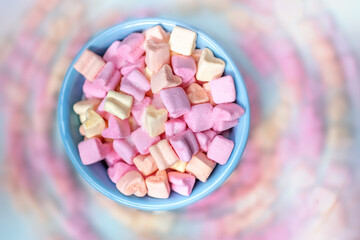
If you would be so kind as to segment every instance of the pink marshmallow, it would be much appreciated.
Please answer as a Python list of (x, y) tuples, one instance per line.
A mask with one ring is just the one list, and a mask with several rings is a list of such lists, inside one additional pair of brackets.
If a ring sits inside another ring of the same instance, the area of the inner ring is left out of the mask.
[(119, 54), (118, 49), (121, 44), (121, 42), (119, 41), (114, 41), (116, 42), (112, 43), (105, 53), (103, 57), (103, 58), (106, 62), (110, 62), (114, 63), (115, 66), (118, 70), (127, 64), (127, 61)]
[(120, 156), (114, 151), (112, 147), (112, 143), (106, 143), (111, 145), (111, 149), (109, 153), (107, 154), (105, 158), (105, 162), (107, 163), (108, 167), (110, 167), (114, 165), (118, 162), (122, 160)]
[(104, 78), (105, 73), (103, 74), (102, 78), (98, 79), (96, 79), (92, 82), (85, 80), (83, 87), (83, 91), (86, 97), (89, 98), (105, 98), (106, 95), (109, 90), (114, 90), (120, 81), (121, 75), (119, 71), (115, 70), (111, 76), (107, 80)]
[(166, 122), (165, 123), (165, 131), (166, 137), (171, 137), (175, 135), (185, 131), (186, 129), (186, 123), (183, 121), (179, 119), (172, 119)]
[(133, 159), (137, 154), (137, 152), (134, 145), (133, 145), (129, 142), (126, 140), (120, 139), (122, 140), (114, 140), (113, 143), (113, 147), (114, 149), (121, 158), (127, 163), (132, 165), (133, 163)]
[(196, 133), (195, 135), (200, 147), (200, 149), (206, 152), (208, 151), (208, 147), (211, 142), (217, 134), (216, 132), (211, 130), (206, 130), (208, 131), (200, 132)]
[(180, 160), (184, 162), (189, 162), (193, 155), (197, 153), (199, 150), (199, 146), (197, 142), (196, 138), (194, 134), (191, 130), (187, 130), (174, 136), (170, 138), (170, 142), (173, 148), (177, 154)]
[(110, 119), (111, 115), (112, 117), (113, 115), (109, 113), (104, 110), (104, 106), (106, 98), (103, 98), (103, 99), (99, 105), (96, 111), (101, 117), (107, 120)]
[(213, 109), (213, 118), (217, 120), (224, 121), (229, 121), (236, 120), (241, 117), (244, 113), (245, 112), (243, 108), (239, 105), (235, 103), (223, 103), (225, 104), (220, 104), (216, 105)]
[(214, 79), (210, 81), (210, 86), (212, 97), (215, 103), (217, 104), (234, 102), (236, 98), (236, 91), (234, 83), (234, 81), (231, 75), (229, 75), (216, 79)]
[(168, 43), (158, 43), (151, 39), (146, 41), (146, 51), (145, 60), (146, 64), (150, 71), (155, 72), (159, 70), (164, 64), (169, 64), (170, 62), (170, 48)]
[(101, 87), (95, 86), (94, 83), (86, 79), (83, 85), (83, 91), (87, 99), (88, 98), (105, 98), (105, 97), (107, 93), (105, 89)]
[(93, 81), (94, 80), (96, 76), (104, 66), (105, 64), (104, 60), (98, 55), (88, 49), (85, 49), (84, 51), (73, 66), (73, 67), (89, 81)]
[[(237, 125), (238, 123), (238, 119), (234, 119), (236, 120), (226, 121), (215, 121), (214, 123), (213, 130), (220, 132), (227, 130)], [(215, 117), (214, 119), (216, 119)]]
[(151, 105), (155, 106), (158, 109), (165, 108), (165, 106), (162, 100), (161, 99), (160, 94), (154, 94), (152, 100)]
[(188, 98), (183, 88), (179, 87), (175, 87), (173, 88), (169, 88), (161, 90), (160, 93), (161, 98), (166, 108), (169, 113), (169, 116), (175, 118), (179, 117), (188, 112), (191, 110), (191, 106)]
[(106, 145), (102, 144), (99, 138), (94, 137), (83, 141), (78, 144), (78, 148), (80, 157), (81, 160), (84, 165), (87, 165), (95, 163), (104, 159), (111, 149)]
[(164, 30), (160, 25), (158, 25), (144, 31), (145, 39), (145, 44), (146, 42), (146, 41), (151, 39), (157, 42), (166, 42), (168, 41), (168, 37), (166, 32)]
[(210, 144), (208, 148), (208, 150), (207, 157), (212, 160), (222, 165), (226, 164), (231, 154), (234, 147), (234, 142), (228, 139), (227, 139), (220, 135), (217, 135)]
[(169, 172), (168, 175), (168, 179), (171, 184), (171, 189), (176, 192), (180, 194), (185, 196), (189, 196), (191, 193), (195, 183), (195, 179), (196, 180), (194, 176), (190, 174), (177, 172)]
[(196, 70), (196, 65), (195, 61), (191, 56), (176, 55), (172, 56), (171, 61), (174, 73), (182, 78), (184, 86), (187, 82), (188, 82), (195, 76)]
[(107, 62), (99, 73), (94, 80), (94, 82), (92, 82), (98, 86), (105, 86), (114, 73), (115, 69), (115, 67), (114, 63), (111, 62)]
[(181, 195), (186, 196), (190, 196), (190, 195), (192, 191), (193, 186), (189, 185), (184, 186), (180, 185), (170, 184), (170, 186), (171, 190)]
[(130, 63), (121, 68), (121, 73), (124, 77), (125, 76), (131, 72), (135, 69), (137, 69), (142, 72), (144, 71), (145, 67), (145, 56), (144, 56), (140, 58), (135, 62), (134, 63)]
[(181, 85), (183, 88), (186, 88), (190, 86), (191, 84), (196, 82), (196, 80), (194, 76), (193, 78), (192, 78), (186, 82), (183, 81)]
[(112, 182), (113, 182), (116, 184), (123, 175), (128, 172), (132, 170), (138, 170), (135, 168), (137, 167), (131, 166), (123, 162), (117, 162), (116, 164), (108, 168), (107, 171), (108, 175)]
[(134, 143), (136, 147), (136, 148), (140, 154), (148, 154), (149, 152), (149, 147), (158, 142), (159, 140), (160, 142), (160, 137), (158, 136), (153, 138), (149, 136), (147, 132), (141, 128), (138, 128), (131, 134), (131, 138)]
[(135, 101), (134, 102), (131, 111), (131, 113), (133, 116), (138, 125), (143, 125), (143, 122), (144, 112), (147, 106), (150, 105), (152, 101), (151, 98), (147, 97), (145, 97), (141, 102)]
[(213, 108), (211, 104), (207, 103), (202, 103), (204, 104), (200, 104), (192, 106), (191, 111), (187, 113), (184, 115), (184, 119), (190, 129), (194, 132), (199, 132), (211, 129), (214, 125), (212, 117), (212, 112)]
[(118, 48), (118, 51), (121, 56), (126, 60), (133, 63), (139, 59), (144, 53), (145, 52), (142, 46), (143, 43), (145, 39), (143, 34), (141, 33), (133, 33), (129, 35), (121, 42), (121, 43)]
[(102, 132), (102, 136), (105, 138), (116, 139), (125, 138), (129, 136), (130, 136), (130, 126), (127, 119), (123, 120), (120, 119), (115, 116), (111, 116), (108, 121), (108, 128), (104, 129)]
[(133, 96), (137, 101), (141, 101), (144, 97), (146, 92), (150, 90), (150, 85), (149, 81), (138, 69), (134, 69), (134, 70), (124, 77), (122, 79), (120, 85), (120, 90)]

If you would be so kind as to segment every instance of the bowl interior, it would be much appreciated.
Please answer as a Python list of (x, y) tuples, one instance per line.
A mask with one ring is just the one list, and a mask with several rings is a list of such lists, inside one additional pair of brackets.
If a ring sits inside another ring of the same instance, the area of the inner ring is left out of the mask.
[[(249, 103), (246, 88), (242, 78), (236, 66), (224, 49), (209, 36), (201, 31), (191, 26), (175, 21), (157, 18), (144, 18), (126, 22), (112, 27), (102, 32), (93, 38), (81, 49), (69, 68), (64, 80), (59, 99), (58, 116), (61, 136), (67, 152), (73, 164), (83, 177), (95, 188), (108, 197), (122, 204), (144, 210), (167, 210), (182, 207), (194, 202), (204, 197), (216, 189), (227, 179), (238, 163), (240, 159), (246, 144), (249, 130), (250, 114)], [(226, 63), (225, 74), (233, 76), (235, 82), (237, 93), (237, 98), (236, 102), (245, 109), (245, 113), (240, 119), (238, 125), (231, 130), (229, 138), (234, 141), (235, 146), (229, 161), (223, 166), (219, 165), (216, 167), (206, 183), (197, 181), (192, 193), (188, 198), (172, 192), (169, 199), (157, 199), (149, 197), (140, 198), (133, 196), (126, 196), (120, 193), (116, 188), (115, 184), (108, 178), (105, 163), (101, 162), (87, 166), (83, 165), (80, 159), (77, 147), (78, 144), (83, 138), (78, 131), (80, 124), (78, 117), (72, 110), (73, 104), (82, 99), (82, 87), (84, 79), (73, 67), (74, 63), (85, 49), (89, 49), (102, 56), (108, 47), (116, 40), (120, 40), (134, 32), (140, 32), (149, 28), (159, 24), (167, 31), (171, 31), (175, 25), (181, 26), (197, 32), (197, 48), (203, 48), (207, 47), (213, 51), (216, 57), (223, 59)]]

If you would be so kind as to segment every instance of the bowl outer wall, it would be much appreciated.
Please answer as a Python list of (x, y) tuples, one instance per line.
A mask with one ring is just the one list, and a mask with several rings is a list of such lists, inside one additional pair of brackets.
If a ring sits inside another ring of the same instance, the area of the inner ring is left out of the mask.
[[(109, 28), (101, 32), (89, 40), (78, 53), (70, 65), (63, 82), (59, 97), (58, 108), (58, 118), (60, 134), (67, 153), (73, 164), (79, 173), (95, 188), (109, 198), (115, 201), (134, 208), (153, 211), (158, 210), (169, 210), (183, 207), (202, 199), (222, 185), (234, 170), (239, 162), (247, 142), (250, 126), (250, 107), (246, 87), (239, 71), (234, 62), (224, 48), (211, 37), (197, 28), (178, 21), (160, 18), (143, 18), (139, 19), (127, 21)], [(120, 40), (133, 32), (140, 32), (158, 24), (160, 24), (166, 31), (170, 32), (174, 26), (180, 26), (191, 30), (197, 32), (197, 48), (202, 48), (206, 47), (212, 50), (215, 56), (223, 59), (226, 63), (225, 74), (233, 76), (237, 93), (236, 102), (245, 109), (245, 114), (241, 117), (237, 126), (232, 129), (229, 138), (233, 140), (235, 144), (234, 149), (228, 161), (225, 165), (217, 165), (213, 172), (206, 183), (197, 181), (192, 193), (189, 197), (182, 196), (176, 193), (172, 192), (168, 199), (157, 199), (149, 197), (139, 198), (135, 196), (125, 196), (118, 191), (114, 183), (111, 182), (107, 175), (105, 163), (101, 162), (86, 166), (82, 164), (79, 155), (77, 144), (83, 139), (78, 130), (80, 124), (79, 119), (72, 109), (73, 104), (82, 99), (82, 87), (84, 79), (73, 67), (74, 64), (85, 49), (89, 49), (102, 56), (107, 48), (116, 40)]]

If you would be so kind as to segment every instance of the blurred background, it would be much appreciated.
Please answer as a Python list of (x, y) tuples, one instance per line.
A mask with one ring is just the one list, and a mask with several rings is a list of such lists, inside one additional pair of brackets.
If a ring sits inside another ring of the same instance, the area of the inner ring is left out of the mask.
[[(224, 239), (277, 240), (299, 239), (354, 240), (360, 239), (360, 189), (359, 184), (360, 118), (360, 75), (359, 71), (360, 51), (360, 2), (356, 0), (165, 0), (142, 1), (49, 0), (3, 0), (0, 12), (0, 132), (0, 231), (2, 239)], [(56, 115), (57, 96), (68, 66), (82, 45), (98, 32), (121, 21), (148, 16), (158, 16), (181, 20), (200, 28), (214, 37), (233, 55), (245, 79), (251, 104), (251, 128), (248, 144), (239, 166), (224, 185), (206, 198), (186, 208), (167, 212), (145, 212), (121, 206), (98, 193), (77, 174), (67, 157), (59, 137)]]

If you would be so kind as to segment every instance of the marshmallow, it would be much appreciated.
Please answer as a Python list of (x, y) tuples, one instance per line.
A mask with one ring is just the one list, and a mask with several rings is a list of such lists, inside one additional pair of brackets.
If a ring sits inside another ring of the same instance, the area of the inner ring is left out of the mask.
[(117, 51), (126, 61), (133, 63), (139, 59), (144, 53), (145, 52), (142, 46), (144, 42), (144, 35), (141, 33), (133, 33), (129, 35), (119, 44)]
[(191, 110), (191, 106), (188, 98), (183, 88), (179, 87), (173, 87), (175, 88), (171, 88), (165, 89), (160, 91), (160, 95), (163, 102), (170, 116), (174, 118), (177, 118), (183, 115)]
[(171, 137), (186, 130), (186, 123), (183, 121), (179, 119), (171, 119), (165, 123), (165, 131), (166, 137)]
[(166, 139), (163, 139), (149, 148), (150, 153), (153, 157), (156, 163), (159, 170), (163, 170), (171, 166), (176, 163), (179, 159), (170, 145)]
[(135, 101), (133, 104), (131, 111), (132, 116), (133, 116), (136, 121), (138, 125), (142, 125), (144, 121), (144, 114), (146, 107), (150, 105), (152, 101), (151, 98), (147, 97), (145, 97), (141, 102)]
[(96, 76), (104, 66), (105, 64), (104, 60), (99, 56), (93, 52), (87, 49), (84, 50), (84, 51), (77, 61), (74, 65), (74, 69), (75, 69), (87, 79), (87, 80), (92, 81), (94, 80)]
[(196, 43), (197, 35), (196, 33), (190, 30), (177, 26), (175, 26), (172, 31), (169, 40), (170, 50), (183, 55), (190, 56), (193, 52), (195, 48)]
[(189, 174), (185, 173), (173, 172), (169, 172), (168, 175), (169, 182), (171, 183), (171, 189), (176, 192), (180, 194), (185, 196), (189, 196), (191, 193), (195, 183), (195, 177)]
[(153, 145), (155, 143), (161, 140), (159, 136), (155, 137), (154, 138), (149, 136), (147, 132), (141, 128), (137, 128), (131, 135), (131, 139), (135, 145), (138, 152), (140, 152), (140, 154), (145, 154), (149, 153), (149, 147)]
[(187, 130), (174, 136), (170, 138), (170, 142), (181, 161), (188, 162), (189, 162), (193, 155), (197, 153), (199, 150), (199, 146), (196, 139), (194, 134), (191, 130)]
[(213, 161), (207, 158), (207, 157), (204, 153), (200, 152), (195, 155), (192, 158), (188, 163), (186, 167), (186, 172), (190, 173), (193, 175), (202, 182), (206, 182), (211, 173), (215, 167), (217, 163)]
[(134, 158), (133, 161), (138, 170), (140, 171), (142, 175), (147, 176), (151, 175), (153, 173), (158, 169), (156, 163), (154, 159), (151, 155), (147, 154), (149, 155), (139, 155)]
[(210, 86), (210, 82), (207, 82), (202, 85), (202, 86), (205, 91), (207, 94), (209, 99), (209, 103), (214, 106), (215, 105), (216, 105), (213, 99), (211, 92)]
[(171, 61), (172, 66), (174, 73), (182, 78), (183, 84), (185, 84), (191, 80), (195, 75), (196, 71), (196, 64), (194, 59), (190, 56), (174, 55), (176, 56), (172, 56)]
[(158, 109), (165, 108), (165, 106), (161, 99), (160, 94), (154, 94), (152, 100), (151, 104), (157, 108)]
[(115, 183), (116, 184), (120, 179), (120, 178), (128, 172), (132, 170), (135, 170), (136, 172), (136, 168), (133, 166), (131, 166), (123, 162), (117, 162), (112, 166), (107, 169), (107, 173), (111, 181)]
[(93, 82), (96, 86), (101, 87), (105, 86), (109, 81), (109, 80), (112, 76), (114, 73), (115, 69), (115, 65), (111, 62), (107, 62), (96, 77)]
[(113, 143), (113, 148), (120, 157), (127, 163), (132, 165), (133, 163), (133, 158), (136, 156), (137, 152), (134, 146), (132, 146), (132, 144), (125, 140), (121, 139), (119, 140), (114, 140)]
[(186, 88), (186, 93), (191, 104), (197, 104), (202, 103), (209, 102), (209, 98), (204, 88), (202, 88), (199, 84), (195, 83), (193, 83)]
[(85, 115), (85, 113), (87, 109), (91, 109), (95, 110), (97, 108), (101, 101), (98, 99), (87, 99), (78, 102), (73, 105), (73, 109), (76, 114), (81, 115)]
[(174, 164), (171, 166), (170, 167), (170, 168), (179, 172), (185, 172), (186, 168), (187, 162), (185, 162), (180, 160), (178, 161)]
[(214, 123), (213, 130), (220, 132), (227, 130), (237, 125), (238, 123), (238, 119), (234, 119), (236, 120), (226, 121), (215, 121)]
[(184, 115), (184, 119), (190, 129), (194, 132), (199, 132), (211, 129), (214, 125), (212, 117), (212, 112), (213, 108), (211, 104), (207, 103), (202, 103), (204, 104), (200, 104), (192, 106), (191, 111), (187, 113)]
[(216, 105), (213, 109), (213, 118), (217, 120), (224, 121), (229, 121), (236, 120), (241, 117), (244, 113), (245, 112), (243, 108), (239, 105), (235, 103), (226, 103), (224, 104), (220, 104)]
[(236, 98), (236, 91), (234, 83), (234, 81), (231, 75), (228, 75), (217, 79), (215, 79), (210, 82), (210, 86), (211, 92), (213, 99), (216, 104), (234, 102)]
[(144, 118), (144, 122), (143, 126), (149, 135), (151, 137), (155, 137), (165, 132), (165, 125), (164, 125), (167, 120), (168, 116), (167, 117), (168, 113), (165, 109), (156, 109), (154, 106), (150, 105), (146, 107)]
[(96, 110), (97, 113), (102, 117), (107, 120), (112, 116), (113, 116), (113, 115), (109, 113), (104, 110), (104, 106), (106, 98), (103, 98), (103, 99)]
[(106, 145), (102, 144), (99, 138), (93, 137), (95, 138), (90, 138), (79, 143), (78, 147), (80, 158), (83, 164), (86, 165), (92, 164), (97, 162), (103, 160), (110, 150), (110, 148)]
[(196, 133), (195, 135), (198, 142), (201, 150), (205, 152), (209, 151), (208, 150), (208, 147), (211, 142), (217, 134), (216, 132), (211, 130), (206, 130), (208, 131), (200, 132)]
[(124, 77), (125, 76), (135, 69), (137, 69), (142, 72), (145, 68), (145, 56), (144, 56), (140, 58), (135, 62), (134, 63), (130, 63), (126, 65), (121, 68), (121, 73)]
[(130, 136), (130, 127), (127, 119), (123, 120), (120, 119), (114, 116), (111, 116), (108, 121), (108, 128), (103, 130), (102, 132), (102, 136), (105, 138), (116, 139), (125, 138), (129, 136)]
[[(84, 114), (80, 114), (79, 117), (80, 122), (83, 123), (86, 121), (86, 115)], [(81, 126), (80, 126), (81, 128), (83, 127)]]
[(212, 160), (222, 165), (226, 164), (231, 154), (234, 147), (234, 142), (228, 139), (227, 139), (220, 135), (217, 135), (212, 141), (209, 146), (208, 148), (207, 157)]
[(150, 85), (149, 81), (138, 69), (134, 69), (134, 70), (124, 77), (122, 79), (120, 85), (120, 90), (128, 94), (133, 96), (137, 101), (141, 101), (144, 97), (146, 92), (150, 90)]
[(169, 183), (167, 177), (166, 171), (158, 171), (155, 176), (151, 176), (147, 177), (145, 181), (148, 191), (147, 195), (151, 197), (165, 199), (169, 197), (170, 193), (170, 188)]
[(222, 76), (225, 68), (225, 63), (224, 61), (220, 59), (215, 57), (210, 49), (204, 48), (202, 52), (201, 56), (198, 62), (197, 69), (196, 78), (198, 81), (202, 81), (207, 82), (220, 77)]
[(82, 124), (85, 135), (88, 138), (101, 135), (102, 131), (104, 130), (106, 126), (105, 122), (101, 116), (98, 113), (91, 109), (88, 109), (85, 113), (86, 117), (86, 121)]
[(116, 185), (117, 189), (123, 194), (127, 196), (134, 195), (138, 197), (142, 197), (146, 195), (147, 191), (144, 179), (140, 173), (134, 170), (131, 170), (123, 175), (119, 180)]
[[(153, 27), (144, 31), (145, 39), (145, 43), (146, 45), (146, 41), (151, 39), (152, 40), (159, 43), (167, 43), (169, 39), (169, 37), (162, 27), (159, 25), (157, 25)], [(146, 49), (146, 46), (145, 47)]]
[(133, 97), (128, 95), (113, 91), (112, 90), (108, 92), (104, 105), (104, 109), (105, 111), (114, 115), (118, 117), (123, 120), (129, 117), (130, 113), (130, 111), (133, 101)]
[(168, 88), (179, 86), (182, 82), (181, 78), (173, 74), (171, 67), (167, 64), (164, 64), (158, 72), (154, 73), (151, 77), (151, 89), (153, 93), (157, 93), (163, 89)]
[(119, 41), (114, 41), (106, 51), (103, 57), (103, 58), (106, 62), (110, 62), (114, 63), (115, 66), (118, 70), (127, 64), (127, 62), (124, 57), (122, 57), (119, 53), (118, 49), (121, 44), (121, 42)]
[(144, 72), (144, 75), (150, 80), (153, 73), (146, 65)]
[(112, 143), (107, 143), (105, 144), (109, 144), (111, 145), (111, 149), (108, 154), (107, 154), (105, 158), (105, 162), (107, 163), (108, 167), (114, 166), (116, 163), (121, 161), (122, 160), (120, 156), (114, 151), (116, 150), (113, 150)]
[(145, 58), (145, 62), (147, 66), (150, 71), (155, 72), (159, 70), (164, 64), (169, 64), (170, 62), (170, 55), (169, 44), (167, 43), (158, 43), (153, 40), (147, 40), (146, 43), (146, 47), (145, 49), (146, 53)]
[(202, 52), (202, 50), (200, 49), (195, 49), (192, 54), (191, 56), (195, 61), (197, 64), (201, 56)]
[(84, 93), (86, 98), (104, 98), (106, 95), (106, 90), (102, 87), (97, 86), (93, 84), (94, 83), (88, 80), (85, 80), (82, 89)]
[(128, 120), (130, 127), (130, 128), (132, 132), (139, 128), (140, 126), (137, 122), (133, 116), (130, 116), (128, 119)]

